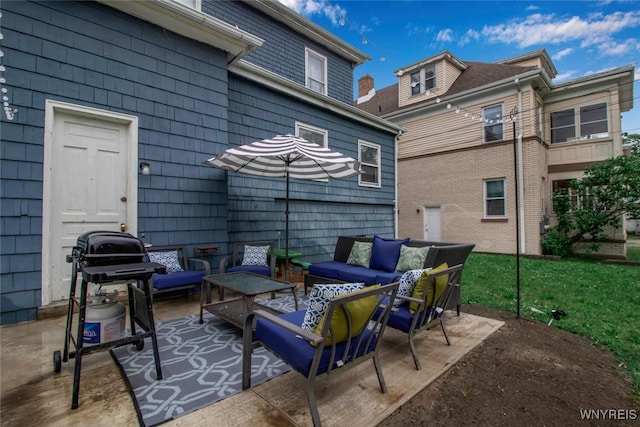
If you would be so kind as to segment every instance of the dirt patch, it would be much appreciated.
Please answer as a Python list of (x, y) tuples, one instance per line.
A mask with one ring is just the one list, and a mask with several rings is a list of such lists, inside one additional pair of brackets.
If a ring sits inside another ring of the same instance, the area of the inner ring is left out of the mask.
[(615, 357), (609, 350), (595, 346), (587, 339), (542, 323), (518, 318), (513, 314), (475, 306), (464, 306), (462, 311), (504, 321), (505, 325), (457, 363), (454, 367), (386, 419), (380, 426), (421, 425), (425, 426), (478, 425), (504, 426), (525, 425), (550, 426), (591, 425), (584, 418), (590, 414), (593, 424), (602, 425), (604, 419), (612, 420), (604, 425), (629, 426), (640, 426), (640, 407), (629, 377), (618, 369)]

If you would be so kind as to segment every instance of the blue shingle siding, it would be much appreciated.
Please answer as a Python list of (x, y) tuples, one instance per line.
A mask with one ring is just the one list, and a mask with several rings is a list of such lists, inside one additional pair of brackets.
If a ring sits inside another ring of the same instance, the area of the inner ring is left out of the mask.
[[(325, 259), (334, 249), (337, 236), (352, 234), (375, 234), (394, 236), (394, 158), (393, 137), (387, 133), (371, 129), (322, 109), (314, 107), (300, 100), (273, 91), (232, 74), (229, 79), (229, 145), (241, 145), (278, 134), (294, 133), (296, 120), (329, 131), (329, 144), (331, 148), (358, 159), (358, 138), (381, 145), (383, 184), (382, 188), (359, 187), (357, 177), (340, 180), (318, 181), (290, 180), (290, 248), (303, 251), (305, 257), (314, 260)], [(228, 173), (229, 199), (229, 241), (257, 240), (276, 241), (280, 232), (281, 247), (284, 247), (285, 226), (286, 182), (284, 178), (258, 178), (238, 173)]]
[(2, 2), (2, 19), (5, 74), (14, 107), (19, 108), (16, 120), (9, 122), (2, 118), (0, 169), (2, 173), (2, 237), (3, 247), (1, 269), (2, 324), (35, 318), (40, 301), (42, 236), (42, 175), (45, 99), (51, 99), (138, 116), (139, 158), (152, 164), (153, 176), (139, 176), (139, 208), (138, 231), (145, 241), (155, 244), (174, 243), (202, 244), (214, 242), (226, 233), (226, 187), (224, 182), (213, 179), (210, 169), (201, 165), (202, 161), (227, 146), (227, 68), (225, 52), (187, 39), (97, 3), (81, 2)]
[(242, 2), (228, 1), (211, 1), (203, 0), (202, 11), (219, 18), (264, 39), (263, 45), (245, 57), (246, 60), (305, 86), (305, 48), (309, 48), (327, 58), (328, 68), (328, 96), (349, 104), (353, 101), (353, 71), (351, 63), (320, 45), (292, 31), (282, 23), (273, 20), (261, 12)]

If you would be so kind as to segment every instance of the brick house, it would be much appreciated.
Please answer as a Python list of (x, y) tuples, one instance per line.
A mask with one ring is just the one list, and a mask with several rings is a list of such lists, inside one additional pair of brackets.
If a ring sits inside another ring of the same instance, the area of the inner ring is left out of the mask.
[[(39, 307), (69, 301), (70, 265), (63, 261), (80, 234), (90, 230), (119, 230), (121, 226), (151, 245), (186, 244), (191, 254), (194, 245), (217, 244), (221, 255), (228, 254), (232, 242), (252, 240), (277, 241), (284, 229), (285, 179), (260, 179), (206, 167), (202, 162), (223, 149), (280, 134), (297, 133), (357, 159), (366, 151), (370, 174), (345, 180), (311, 181), (291, 180), (290, 246), (312, 260), (329, 256), (339, 234), (395, 234), (395, 138), (400, 127), (352, 106), (353, 69), (369, 57), (276, 1), (157, 0), (152, 2), (118, 1), (38, 1), (1, 2), (3, 84), (13, 112), (2, 116), (1, 271), (1, 324), (37, 319)], [(142, 174), (141, 163), (149, 164), (149, 174)]]
[[(520, 254), (540, 255), (544, 225), (554, 222), (551, 198), (552, 190), (582, 176), (586, 167), (611, 157), (623, 155), (620, 114), (633, 108), (633, 92), (634, 66), (627, 66), (560, 83), (552, 83), (558, 72), (546, 51), (542, 49), (493, 63), (463, 61), (450, 52), (445, 51), (396, 70), (398, 83), (376, 91), (371, 75), (360, 78), (358, 98), (355, 103), (359, 108), (403, 126), (404, 131), (398, 139), (398, 235), (430, 240), (475, 242), (477, 252), (516, 253), (516, 229), (520, 230)], [(610, 230), (611, 240), (601, 245), (600, 255), (623, 258), (626, 254), (624, 226), (617, 230)], [(518, 191), (516, 196), (516, 159), (518, 164)], [(516, 217), (521, 218), (520, 227), (516, 227)], [(516, 216), (516, 197), (519, 212)]]

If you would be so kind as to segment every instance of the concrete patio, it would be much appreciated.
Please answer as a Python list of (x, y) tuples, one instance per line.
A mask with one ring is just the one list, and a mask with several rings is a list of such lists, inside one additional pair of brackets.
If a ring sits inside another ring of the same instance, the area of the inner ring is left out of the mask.
[[(1, 349), (1, 401), (0, 424), (4, 426), (27, 425), (70, 426), (91, 424), (98, 426), (133, 426), (138, 424), (135, 410), (125, 382), (107, 350), (84, 356), (80, 388), (79, 409), (70, 410), (74, 359), (62, 365), (62, 373), (54, 374), (51, 354), (63, 347), (66, 315), (46, 319), (0, 327)], [(387, 330), (380, 348), (382, 368), (388, 388), (387, 394), (381, 394), (372, 363), (365, 363), (343, 374), (322, 378), (316, 386), (321, 420), (325, 426), (374, 426), (414, 396), (500, 327), (503, 322), (462, 313), (460, 317), (451, 312), (446, 321), (452, 344), (447, 346), (440, 329), (434, 329), (420, 335), (416, 342), (423, 368), (416, 372), (405, 335), (392, 329)], [(304, 389), (306, 380), (294, 371), (165, 424), (179, 426), (250, 426), (312, 426)], [(156, 302), (153, 310), (157, 322), (198, 312), (199, 294), (191, 296)]]

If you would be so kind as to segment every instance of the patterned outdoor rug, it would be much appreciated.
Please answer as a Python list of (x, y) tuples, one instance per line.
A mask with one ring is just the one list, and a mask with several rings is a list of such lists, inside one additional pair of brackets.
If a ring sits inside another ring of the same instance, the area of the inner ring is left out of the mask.
[[(198, 314), (163, 322), (156, 322), (156, 328), (163, 379), (157, 382), (151, 339), (147, 337), (143, 351), (139, 351), (132, 345), (114, 348), (111, 352), (127, 383), (136, 409), (140, 425), (147, 427), (160, 424), (187, 414), (240, 392), (242, 383), (242, 331), (210, 313), (205, 313), (204, 324), (199, 324)], [(258, 348), (253, 353), (252, 369), (252, 385), (256, 385), (289, 371), (289, 367), (263, 348)], [(293, 311), (294, 307), (292, 295), (260, 302), (282, 311)], [(300, 309), (306, 308), (306, 297), (298, 295)]]

